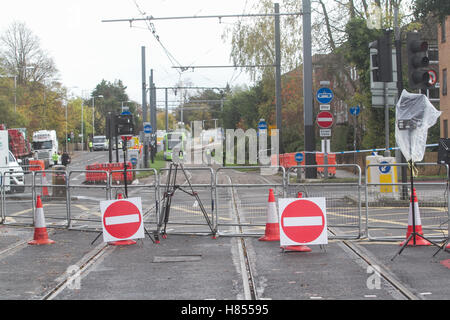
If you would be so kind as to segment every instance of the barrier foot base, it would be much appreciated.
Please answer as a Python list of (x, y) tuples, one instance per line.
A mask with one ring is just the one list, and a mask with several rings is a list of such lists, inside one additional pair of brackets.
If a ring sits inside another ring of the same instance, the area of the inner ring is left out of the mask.
[(308, 247), (303, 245), (291, 245), (293, 246), (288, 246), (282, 247), (280, 248), (284, 251), (288, 251), (305, 252), (310, 252), (312, 251), (311, 248)]
[(136, 241), (132, 240), (120, 240), (118, 241), (110, 242), (107, 244), (116, 246), (123, 245), (132, 245), (137, 243)]

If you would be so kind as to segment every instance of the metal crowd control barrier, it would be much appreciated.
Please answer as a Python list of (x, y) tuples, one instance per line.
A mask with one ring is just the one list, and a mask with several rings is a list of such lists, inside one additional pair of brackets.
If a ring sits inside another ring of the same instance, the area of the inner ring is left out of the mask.
[[(217, 169), (215, 177), (217, 207), (216, 205), (217, 227), (220, 236), (259, 236), (264, 235), (267, 216), (267, 210), (269, 189), (273, 189), (275, 197), (285, 197), (285, 169), (281, 166), (256, 166), (252, 167), (244, 166), (237, 166), (235, 167), (224, 167)], [(248, 176), (243, 172), (239, 172), (239, 170), (273, 170), (278, 173), (281, 169), (282, 175), (278, 177), (280, 181), (279, 183), (270, 182), (261, 175), (256, 177), (264, 182), (262, 183), (243, 183), (232, 181), (231, 174), (240, 173), (234, 180), (243, 180), (247, 182), (256, 176)], [(241, 190), (246, 190), (246, 193), (240, 193)]]
[[(153, 228), (156, 228), (159, 210), (159, 196), (158, 181), (159, 177), (156, 170), (152, 167), (147, 169), (127, 169), (127, 176), (131, 176), (135, 178), (130, 183), (128, 178), (127, 181), (127, 189), (128, 197), (131, 198), (137, 196), (141, 197), (142, 207), (142, 212), (144, 224), (149, 225)], [(109, 176), (109, 199), (117, 199), (119, 192), (125, 197), (125, 188), (123, 176), (125, 170), (111, 170)], [(120, 175), (122, 175), (122, 179), (118, 179)], [(153, 229), (148, 229), (149, 231)]]
[[(186, 192), (191, 192), (188, 182), (181, 169), (178, 169), (176, 183), (181, 189), (178, 188), (175, 192), (171, 202), (170, 213), (167, 225), (167, 234), (211, 234), (210, 228), (196, 199)], [(188, 179), (193, 189), (198, 195), (203, 206), (214, 229), (216, 229), (215, 204), (215, 195), (214, 170), (209, 167), (183, 167)], [(159, 215), (162, 215), (162, 202), (164, 198), (167, 186), (167, 178), (168, 168), (164, 168), (160, 170), (158, 179), (159, 199)], [(210, 175), (202, 180), (200, 175), (195, 175), (195, 172), (206, 171)]]
[[(109, 178), (110, 174), (108, 171), (98, 170), (71, 170), (69, 173), (67, 183), (68, 200), (67, 211), (67, 228), (71, 229), (89, 231), (102, 231), (101, 220), (101, 216), (99, 204), (99, 201), (108, 200), (110, 199), (110, 191)], [(105, 177), (105, 184), (86, 184), (86, 175), (94, 173)], [(103, 196), (92, 194), (92, 190), (103, 190)]]
[[(361, 181), (361, 168), (355, 164), (338, 164), (322, 165), (307, 165), (291, 167), (287, 170), (287, 180), (286, 185), (287, 193), (287, 197), (297, 198), (300, 191), (304, 197), (326, 197), (327, 222), (328, 227), (332, 231), (328, 238), (333, 239), (358, 239), (363, 236), (362, 213), (362, 195), (364, 188)], [(303, 183), (291, 182), (291, 178), (297, 179), (297, 173), (293, 176), (295, 170), (304, 170), (307, 168), (320, 168), (328, 167), (343, 168), (351, 168), (356, 171), (356, 179), (351, 179), (347, 182), (333, 182), (334, 179), (312, 180), (304, 181)]]
[[(366, 189), (365, 196), (366, 218), (366, 233), (369, 240), (397, 241), (406, 239), (406, 232), (408, 225), (408, 219), (410, 203), (411, 187), (409, 173), (408, 176), (408, 182), (404, 183), (398, 182), (387, 183), (373, 182), (368, 182), (368, 176), (366, 173)], [(447, 239), (450, 227), (449, 224), (450, 213), (449, 208), (450, 197), (449, 190), (449, 168), (447, 164), (425, 163), (415, 163), (420, 174), (414, 178), (414, 186), (417, 196), (422, 228), (425, 237), (432, 239)], [(444, 170), (446, 175), (438, 177), (432, 180), (426, 180), (420, 179), (421, 172), (427, 168), (441, 166)], [(406, 163), (388, 164), (399, 172), (401, 167), (408, 167)], [(384, 167), (376, 164), (366, 166), (366, 172), (372, 167)]]
[(67, 192), (68, 194), (67, 182), (68, 184), (67, 173), (63, 166), (60, 170), (44, 170), (34, 171), (33, 178), (33, 186), (34, 190), (33, 195), (33, 212), (35, 207), (36, 196), (41, 196), (47, 227), (60, 227), (67, 224), (68, 216), (68, 199)]
[[(18, 185), (12, 184), (13, 178), (17, 173), (7, 171), (2, 175), (1, 173), (0, 176), (1, 182), (0, 183), (1, 191), (0, 189), (1, 205), (0, 207), (1, 211), (1, 216), (0, 223), (12, 225), (21, 225), (32, 226), (34, 223), (35, 196), (34, 191), (34, 171), (23, 172), (23, 185)], [(8, 212), (13, 210), (15, 212)]]

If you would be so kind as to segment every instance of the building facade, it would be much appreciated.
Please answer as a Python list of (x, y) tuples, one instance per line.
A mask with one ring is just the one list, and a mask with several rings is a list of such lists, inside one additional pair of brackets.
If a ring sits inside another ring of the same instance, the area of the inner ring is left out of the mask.
[(440, 117), (440, 138), (449, 138), (449, 130), (450, 108), (450, 97), (448, 91), (448, 71), (450, 68), (450, 16), (446, 16), (446, 17), (441, 23), (438, 29), (439, 62), (439, 75), (440, 97), (440, 109), (442, 113)]

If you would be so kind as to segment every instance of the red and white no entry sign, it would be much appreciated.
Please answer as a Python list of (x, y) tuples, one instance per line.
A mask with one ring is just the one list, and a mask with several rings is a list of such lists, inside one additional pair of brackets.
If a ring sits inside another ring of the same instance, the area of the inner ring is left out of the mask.
[(144, 238), (144, 233), (142, 217), (142, 207), (140, 198), (130, 198), (128, 199), (101, 201), (100, 203), (100, 207), (102, 214), (102, 222), (104, 242), (142, 238)]
[(327, 236), (326, 209), (326, 202), (325, 198), (306, 198), (302, 199), (294, 198), (288, 198), (284, 199), (279, 199), (280, 244), (281, 246), (290, 245), (326, 244), (328, 239)]
[(325, 128), (330, 128), (333, 124), (334, 119), (332, 114), (330, 112), (326, 111), (322, 111), (317, 115), (317, 119), (316, 120), (319, 127), (322, 128), (327, 129)]

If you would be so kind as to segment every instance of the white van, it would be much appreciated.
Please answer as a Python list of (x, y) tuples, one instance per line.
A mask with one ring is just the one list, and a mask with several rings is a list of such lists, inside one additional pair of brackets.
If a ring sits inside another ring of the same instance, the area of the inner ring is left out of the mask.
[(93, 139), (93, 151), (100, 150), (109, 150), (109, 146), (108, 141), (106, 138), (106, 136), (94, 136)]
[(24, 186), (24, 173), (22, 168), (20, 165), (21, 159), (17, 160), (14, 156), (10, 150), (9, 152), (9, 158), (8, 165), (9, 173), (6, 175), (9, 176), (9, 181), (11, 192), (20, 192), (20, 193), (24, 192), (25, 187)]

